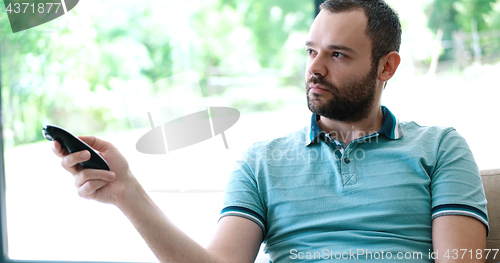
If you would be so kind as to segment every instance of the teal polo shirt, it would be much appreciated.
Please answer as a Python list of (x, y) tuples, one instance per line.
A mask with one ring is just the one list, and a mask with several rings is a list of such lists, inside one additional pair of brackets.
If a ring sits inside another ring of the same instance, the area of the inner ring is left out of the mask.
[(432, 244), (431, 225), (434, 218), (445, 215), (460, 215), (469, 216), (481, 221), (489, 231), (485, 196), (479, 171), (472, 154), (465, 140), (453, 128), (437, 127), (423, 127), (413, 122), (400, 123), (386, 107), (381, 107), (384, 117), (382, 129), (354, 140), (347, 145), (340, 140), (335, 140), (320, 130), (317, 121), (319, 117), (313, 114), (309, 126), (281, 138), (255, 143), (238, 161), (227, 185), (223, 209), (220, 217), (237, 216), (251, 220), (261, 227), (264, 234), (265, 252), (269, 254), (271, 262), (292, 262), (336, 260), (344, 261), (364, 259), (380, 262), (381, 257), (395, 259), (411, 256), (411, 262), (431, 262)]

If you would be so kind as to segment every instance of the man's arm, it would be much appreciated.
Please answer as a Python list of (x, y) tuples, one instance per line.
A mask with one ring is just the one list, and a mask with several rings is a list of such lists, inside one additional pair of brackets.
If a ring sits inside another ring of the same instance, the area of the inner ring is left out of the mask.
[(111, 172), (102, 170), (82, 169), (78, 163), (88, 160), (91, 156), (87, 151), (70, 154), (65, 153), (57, 142), (54, 143), (53, 151), (62, 158), (62, 166), (74, 175), (76, 186), (78, 190), (78, 194), (82, 197), (116, 205), (127, 217), (145, 240), (160, 262), (171, 262), (208, 263), (212, 262), (229, 263), (238, 262), (249, 263), (255, 260), (263, 235), (261, 228), (252, 221), (242, 218), (230, 216), (221, 219), (214, 237), (207, 249), (202, 247), (175, 226), (154, 203), (130, 171), (126, 160), (112, 144), (98, 139), (92, 136), (79, 137), (93, 148), (99, 151), (109, 164)]
[(433, 250), (438, 253), (438, 257), (435, 261), (436, 263), (455, 262), (485, 262), (486, 234), (486, 228), (484, 224), (478, 220), (471, 217), (454, 215), (448, 215), (435, 218), (432, 223), (432, 234)]
[(263, 240), (263, 234), (262, 230), (255, 222), (241, 217), (231, 216), (227, 216), (220, 219), (216, 232), (212, 241), (208, 246), (208, 250), (226, 259), (231, 259), (226, 262), (254, 262), (259, 250), (261, 244)]
[(209, 263), (214, 262), (233, 263), (249, 263), (254, 262), (263, 238), (263, 234), (261, 228), (255, 223), (247, 219), (238, 217), (230, 216), (222, 218), (219, 223), (213, 239), (207, 249), (203, 248), (175, 226), (172, 223), (144, 192), (140, 191), (140, 195), (119, 207), (133, 224), (157, 257), (162, 262), (186, 262), (193, 263), (198, 262)]

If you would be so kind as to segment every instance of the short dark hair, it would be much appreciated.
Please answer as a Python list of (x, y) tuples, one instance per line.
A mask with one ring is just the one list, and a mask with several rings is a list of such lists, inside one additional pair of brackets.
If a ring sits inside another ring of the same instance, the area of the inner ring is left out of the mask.
[(319, 6), (321, 10), (327, 10), (333, 13), (345, 12), (358, 9), (363, 10), (368, 18), (368, 23), (366, 33), (372, 43), (372, 63), (377, 66), (380, 59), (387, 54), (393, 51), (399, 52), (399, 50), (401, 43), (401, 36), (402, 32), (401, 25), (398, 15), (390, 6), (386, 4), (384, 0), (327, 0)]

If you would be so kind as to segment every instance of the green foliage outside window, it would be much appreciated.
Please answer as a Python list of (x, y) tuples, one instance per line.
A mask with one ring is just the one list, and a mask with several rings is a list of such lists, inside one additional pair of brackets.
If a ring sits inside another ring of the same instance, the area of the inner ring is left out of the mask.
[[(496, 54), (500, 53), (500, 46), (498, 43), (498, 37), (500, 30), (500, 0), (435, 0), (429, 4), (426, 11), (429, 17), (428, 24), (431, 29), (436, 33), (439, 29), (443, 30), (443, 40), (453, 40), (453, 32), (461, 31), (466, 33), (481, 32), (490, 32), (480, 41), (487, 42), (486, 55), (491, 54)], [(453, 57), (452, 51), (448, 49), (442, 58), (449, 59)]]
[[(306, 33), (313, 16), (313, 4), (306, 1), (238, 1), (238, 3), (222, 0), (212, 0), (190, 5), (179, 11), (190, 18), (186, 21), (172, 21), (167, 18), (176, 12), (170, 4), (160, 1), (105, 1), (90, 12), (83, 1), (70, 12), (62, 17), (41, 26), (12, 34), (6, 12), (0, 13), (1, 40), (2, 92), (4, 115), (4, 132), (7, 146), (12, 146), (42, 140), (40, 129), (49, 119), (53, 122), (64, 123), (68, 129), (77, 130), (81, 133), (97, 133), (130, 128), (126, 116), (118, 114), (110, 104), (99, 100), (103, 93), (122, 90), (123, 84), (144, 86), (144, 89), (154, 89), (151, 84), (177, 73), (195, 69), (201, 75), (201, 87), (205, 95), (221, 95), (227, 87), (211, 87), (209, 77), (219, 71), (233, 75), (270, 68), (277, 69), (277, 77), (286, 83), (303, 75), (302, 61), (290, 62), (298, 57), (297, 48), (286, 48), (287, 39), (294, 33)], [(177, 32), (183, 23), (188, 25)], [(170, 11), (163, 15), (161, 10)]]

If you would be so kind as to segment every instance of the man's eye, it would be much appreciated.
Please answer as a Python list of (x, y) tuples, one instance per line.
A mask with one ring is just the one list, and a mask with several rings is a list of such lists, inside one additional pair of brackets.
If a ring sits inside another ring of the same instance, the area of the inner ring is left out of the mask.
[(333, 52), (333, 57), (341, 58), (346, 56), (345, 55), (339, 52)]

